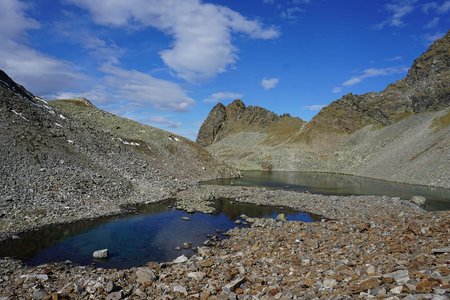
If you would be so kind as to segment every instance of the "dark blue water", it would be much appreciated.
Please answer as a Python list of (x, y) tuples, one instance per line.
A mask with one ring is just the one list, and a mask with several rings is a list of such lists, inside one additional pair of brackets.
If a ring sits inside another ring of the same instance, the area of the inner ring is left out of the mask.
[[(268, 217), (275, 218), (278, 213), (285, 213), (288, 220), (295, 220), (307, 222), (315, 221), (321, 219), (317, 216), (282, 208), (251, 205), (222, 200), (214, 203), (217, 213), (213, 214), (196, 213), (190, 214), (170, 207), (170, 201), (141, 207), (135, 214), (123, 216), (104, 218), (70, 224), (50, 226), (41, 230), (23, 234), (19, 240), (8, 240), (0, 243), (0, 257), (10, 256), (22, 259), (30, 265), (69, 260), (76, 264), (86, 265), (94, 263), (99, 266), (109, 268), (125, 268), (142, 265), (150, 261), (156, 261), (161, 262), (170, 261), (183, 254), (192, 255), (192, 250), (175, 250), (175, 246), (182, 247), (184, 242), (192, 242), (192, 247), (201, 246), (210, 235), (214, 235), (219, 239), (224, 237), (221, 233), (237, 226), (234, 222), (242, 213), (250, 217)], [(92, 260), (92, 254), (94, 250), (109, 248), (109, 258), (105, 260)], [(180, 217), (189, 217), (190, 221), (184, 221)]]
[(413, 196), (423, 196), (427, 200), (423, 208), (430, 211), (445, 210), (450, 210), (450, 190), (442, 188), (424, 186), (398, 183), (356, 176), (326, 173), (287, 171), (244, 171), (242, 178), (224, 179), (217, 179), (205, 182), (205, 184), (226, 185), (253, 186), (261, 186), (270, 188), (291, 190), (326, 195), (372, 195), (398, 197), (405, 200), (409, 200)]

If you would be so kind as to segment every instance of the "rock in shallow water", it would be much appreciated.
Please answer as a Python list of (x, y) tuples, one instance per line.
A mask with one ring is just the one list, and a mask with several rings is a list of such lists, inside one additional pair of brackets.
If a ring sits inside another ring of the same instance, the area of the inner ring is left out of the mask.
[(426, 198), (421, 196), (413, 196), (411, 199), (412, 202), (418, 205), (422, 205), (425, 204), (426, 200)]
[(93, 252), (93, 258), (98, 259), (107, 259), (108, 257), (108, 249), (101, 249), (103, 250), (98, 250)]
[(277, 221), (281, 221), (283, 222), (287, 221), (287, 219), (285, 215), (286, 214), (281, 213), (277, 215), (276, 219)]

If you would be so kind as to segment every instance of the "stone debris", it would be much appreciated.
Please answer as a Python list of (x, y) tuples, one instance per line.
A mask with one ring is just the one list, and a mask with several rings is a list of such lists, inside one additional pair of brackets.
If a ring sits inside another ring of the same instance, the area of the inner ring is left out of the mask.
[(393, 201), (386, 197), (332, 197), (250, 188), (200, 189), (189, 192), (205, 203), (213, 197), (229, 193), (234, 200), (267, 204), (276, 196), (277, 204), (312, 211), (314, 207), (325, 216), (321, 222), (307, 223), (254, 218), (239, 216), (252, 227), (236, 227), (226, 232), (227, 239), (220, 240), (211, 236), (206, 246), (195, 248), (193, 257), (182, 255), (168, 263), (150, 262), (144, 266), (122, 270), (97, 268), (93, 265), (79, 266), (62, 262), (36, 266), (28, 266), (14, 259), (0, 259), (0, 298), (32, 298), (51, 299), (56, 290), (61, 299), (288, 299), (447, 299), (450, 292), (450, 256), (447, 248), (450, 224), (450, 212), (426, 212), (409, 201)]

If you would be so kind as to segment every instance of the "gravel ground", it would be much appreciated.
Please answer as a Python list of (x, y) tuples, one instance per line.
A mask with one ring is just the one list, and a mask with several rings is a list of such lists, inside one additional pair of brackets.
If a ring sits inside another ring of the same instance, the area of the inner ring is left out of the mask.
[(385, 197), (339, 197), (315, 195), (284, 191), (276, 191), (259, 188), (204, 186), (191, 186), (176, 195), (181, 206), (190, 210), (206, 210), (208, 201), (223, 197), (245, 202), (266, 205), (282, 205), (320, 214), (325, 217), (322, 222), (308, 223), (245, 218), (253, 226), (249, 228), (236, 228), (228, 231), (229, 239), (209, 243), (210, 247), (197, 248), (195, 255), (189, 258), (181, 257), (175, 262), (161, 264), (150, 262), (145, 266), (123, 270), (96, 268), (92, 266), (75, 266), (68, 263), (60, 263), (29, 267), (18, 261), (6, 258), (1, 261), (0, 282), (0, 297), (7, 299), (25, 298), (42, 299), (266, 299), (348, 299), (356, 298), (427, 299), (448, 299), (450, 292), (449, 244), (450, 212), (426, 212), (411, 202)]

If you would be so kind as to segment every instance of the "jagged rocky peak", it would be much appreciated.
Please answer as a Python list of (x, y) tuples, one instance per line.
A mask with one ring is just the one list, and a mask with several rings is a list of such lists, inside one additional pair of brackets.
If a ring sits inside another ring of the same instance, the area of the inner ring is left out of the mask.
[(348, 94), (333, 102), (322, 110), (309, 124), (303, 135), (313, 136), (320, 132), (329, 132), (352, 133), (370, 124), (374, 124), (378, 126), (385, 126), (396, 122), (414, 113), (442, 110), (450, 106), (450, 31), (441, 39), (434, 42), (425, 53), (415, 60), (406, 77), (389, 86), (383, 91), (379, 93), (369, 93), (361, 95)]
[(207, 146), (213, 144), (218, 133), (221, 128), (227, 117), (226, 108), (221, 102), (214, 106), (214, 107), (209, 114), (207, 118), (202, 125), (200, 129), (196, 140), (199, 144), (203, 146)]
[(294, 118), (287, 114), (280, 116), (266, 109), (256, 106), (246, 106), (242, 100), (238, 99), (225, 106), (220, 103), (214, 107), (201, 127), (196, 141), (203, 146), (208, 146), (218, 141), (231, 134), (238, 133), (247, 130), (264, 130), (273, 125), (282, 119), (290, 118), (298, 120), (302, 123), (301, 119)]
[(418, 82), (427, 78), (438, 75), (444, 72), (450, 72), (450, 30), (444, 37), (434, 42), (425, 53), (415, 60), (405, 79), (409, 85), (413, 85)]

